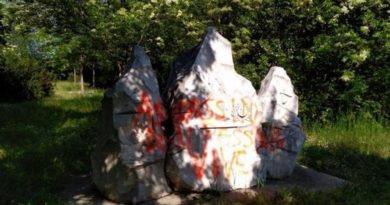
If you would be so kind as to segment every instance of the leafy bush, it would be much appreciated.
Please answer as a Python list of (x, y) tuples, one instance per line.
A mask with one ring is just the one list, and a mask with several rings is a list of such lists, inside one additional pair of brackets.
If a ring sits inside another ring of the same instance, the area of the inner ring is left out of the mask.
[(53, 89), (53, 82), (55, 78), (53, 74), (49, 72), (44, 70), (36, 71), (19, 71), (1, 68), (0, 69), (0, 79), (2, 79), (0, 82), (0, 86), (2, 90), (2, 94), (0, 96), (0, 101), (16, 101), (32, 99), (37, 98), (41, 98), (50, 95)]

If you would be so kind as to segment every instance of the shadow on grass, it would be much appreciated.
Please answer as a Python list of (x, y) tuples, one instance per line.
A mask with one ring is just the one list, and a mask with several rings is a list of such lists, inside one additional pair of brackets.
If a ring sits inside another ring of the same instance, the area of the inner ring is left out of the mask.
[(300, 163), (319, 171), (348, 180), (351, 184), (343, 188), (338, 189), (331, 192), (323, 193), (317, 192), (311, 193), (307, 193), (297, 190), (276, 195), (276, 202), (283, 202), (281, 204), (390, 204), (390, 159), (371, 154), (365, 154), (360, 152), (346, 144), (332, 145), (325, 148), (320, 146), (312, 145), (307, 145), (303, 151), (299, 159)]
[(390, 159), (381, 157), (374, 154), (365, 154), (344, 144), (328, 146), (327, 148), (312, 145), (308, 145), (304, 150), (300, 159), (301, 163), (327, 173), (346, 179), (353, 182), (386, 181), (390, 184)]
[(46, 202), (50, 204), (58, 202), (59, 200), (54, 193), (61, 190), (68, 175), (88, 173), (90, 169), (90, 161), (89, 156), (95, 139), (97, 123), (99, 113), (101, 96), (96, 95), (94, 96), (80, 97), (66, 100), (62, 99), (50, 98), (38, 101), (33, 101), (14, 104), (0, 104), (0, 200), (0, 204), (16, 204), (20, 203), (43, 204)]
[[(55, 195), (62, 190), (68, 176), (88, 173), (90, 169), (90, 152), (95, 143), (97, 123), (99, 116), (101, 95), (68, 99), (61, 99), (51, 98), (40, 101), (34, 101), (15, 104), (0, 104), (0, 204), (16, 204), (20, 203), (43, 204), (60, 204), (64, 203)], [(300, 157), (300, 163), (315, 169), (347, 180), (354, 183), (346, 187), (327, 193), (304, 192), (299, 190), (285, 191), (275, 194), (260, 193), (255, 199), (245, 202), (245, 204), (390, 204), (390, 159), (371, 154), (365, 154), (346, 144), (323, 147), (309, 144), (305, 148)], [(217, 204), (224, 203), (219, 196), (213, 195), (210, 200), (206, 197), (206, 201), (213, 201)]]
[(210, 200), (211, 204), (244, 204), (279, 204), (281, 205), (322, 204), (326, 205), (333, 204), (390, 204), (390, 159), (374, 155), (367, 155), (359, 152), (347, 145), (330, 146), (325, 148), (320, 146), (311, 145), (307, 145), (301, 155), (299, 160), (301, 164), (304, 164), (313, 169), (345, 179), (351, 182), (349, 185), (331, 191), (323, 192), (315, 192), (296, 189), (288, 189), (279, 191), (275, 193), (266, 189), (262, 189), (254, 198), (248, 200), (248, 197), (242, 194), (231, 201), (223, 196), (214, 198)]

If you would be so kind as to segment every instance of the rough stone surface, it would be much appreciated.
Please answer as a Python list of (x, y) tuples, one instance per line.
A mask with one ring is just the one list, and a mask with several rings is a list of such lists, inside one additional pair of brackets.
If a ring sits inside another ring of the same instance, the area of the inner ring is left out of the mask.
[(258, 94), (258, 105), (260, 112), (259, 120), (258, 124), (262, 129), (260, 140), (260, 152), (267, 156), (266, 161), (267, 177), (279, 179), (287, 177), (293, 172), (296, 162), (296, 157), (301, 150), (305, 141), (305, 137), (300, 119), (297, 117), (298, 113), (298, 98), (294, 91), (292, 83), (285, 70), (280, 67), (272, 67), (265, 78), (261, 81), (261, 87)]
[(160, 97), (158, 84), (148, 56), (144, 52), (143, 48), (139, 47), (134, 47), (134, 61), (131, 67), (124, 76), (119, 79), (113, 88), (105, 93), (102, 103), (103, 109), (103, 121), (97, 144), (91, 156), (92, 166), (92, 178), (98, 189), (108, 198), (115, 201), (135, 203), (155, 199), (166, 195), (171, 191), (166, 181), (164, 171), (164, 163), (167, 146), (166, 141), (161, 125), (162, 121), (166, 120), (166, 112)]
[(264, 179), (265, 173), (261, 156), (256, 153), (256, 125), (255, 120), (256, 110), (256, 91), (249, 81), (235, 72), (230, 42), (219, 34), (213, 28), (209, 28), (201, 44), (185, 55), (177, 59), (171, 72), (165, 96), (166, 100), (173, 123), (174, 133), (167, 158), (166, 172), (176, 189), (195, 191), (211, 190), (224, 191), (241, 188), (248, 188), (255, 185)]

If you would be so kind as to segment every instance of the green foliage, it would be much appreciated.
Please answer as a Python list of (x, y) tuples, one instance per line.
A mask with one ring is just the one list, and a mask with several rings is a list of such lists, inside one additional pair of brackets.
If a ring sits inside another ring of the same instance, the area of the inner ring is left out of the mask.
[(20, 28), (16, 26), (14, 27), (10, 24), (8, 24), (8, 29), (15, 31), (11, 34), (7, 33), (1, 36), (5, 41), (4, 45), (0, 45), (0, 85), (3, 91), (0, 97), (0, 101), (10, 101), (40, 98), (51, 94), (53, 87), (52, 83), (55, 77), (49, 69), (51, 66), (49, 62), (52, 54), (53, 46), (51, 45), (52, 39), (46, 33), (41, 30), (26, 35), (20, 32)]
[(4, 92), (0, 98), (0, 100), (5, 101), (23, 100), (28, 99), (41, 98), (50, 94), (53, 88), (52, 83), (55, 77), (49, 70), (43, 69), (39, 62), (31, 58), (23, 56), (24, 54), (19, 52), (17, 49), (10, 47), (3, 50), (3, 55), (0, 55), (0, 59), (4, 59), (4, 67), (0, 67), (0, 83), (1, 87)]
[(53, 72), (60, 78), (65, 79), (76, 70), (85, 74), (88, 82), (92, 82), (92, 71), (96, 71), (96, 84), (100, 86), (110, 86), (126, 68), (131, 59), (131, 50), (133, 45), (139, 44), (146, 47), (163, 88), (173, 60), (199, 42), (207, 26), (214, 26), (232, 42), (235, 63), (237, 71), (252, 81), (255, 87), (259, 89), (260, 81), (271, 66), (276, 65), (284, 67), (292, 79), (300, 98), (300, 113), (305, 120), (314, 120), (325, 121), (332, 120), (339, 112), (368, 110), (378, 116), (390, 117), (389, 89), (387, 87), (390, 81), (389, 63), (390, 41), (389, 2), (382, 0), (353, 1), (317, 0), (290, 1), (284, 0), (260, 0), (231, 1), (219, 0), (181, 1), (161, 0), (135, 1), (126, 0), (110, 1), (97, 0), (83, 1), (70, 0), (64, 1), (57, 0), (51, 1), (40, 0), (28, 1), (19, 0), (7, 3), (1, 10), (4, 14), (3, 23), (6, 28), (5, 36), (6, 46), (2, 49), (3, 53), (24, 40), (27, 46), (16, 49), (27, 49), (29, 55), (25, 57), (38, 61), (42, 68)]
[(0, 70), (0, 78), (2, 79), (0, 83), (4, 93), (0, 98), (2, 100), (20, 100), (27, 99), (40, 98), (49, 95), (52, 90), (52, 82), (54, 79), (54, 77), (49, 70), (43, 69), (43, 67), (38, 60), (29, 57), (25, 50), (21, 50), (19, 46), (15, 47), (11, 46), (3, 48), (3, 53), (0, 54), (0, 59), (4, 60), (4, 66)]
[(30, 99), (37, 98), (41, 98), (49, 95), (52, 91), (52, 81), (54, 80), (54, 76), (50, 73), (43, 71), (36, 71), (32, 73), (24, 71), (15, 72), (11, 70), (0, 69), (0, 77), (2, 80), (0, 83), (2, 89), (4, 89), (3, 95), (1, 96), (0, 101), (9, 101)]

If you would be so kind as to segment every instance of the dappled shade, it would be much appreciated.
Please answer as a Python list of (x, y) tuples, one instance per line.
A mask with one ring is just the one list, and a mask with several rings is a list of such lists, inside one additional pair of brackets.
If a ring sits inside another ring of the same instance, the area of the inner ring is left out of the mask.
[(305, 140), (298, 114), (298, 98), (294, 92), (292, 84), (284, 69), (280, 67), (273, 67), (261, 84), (261, 88), (258, 94), (250, 81), (237, 73), (234, 68), (231, 43), (210, 26), (201, 43), (175, 61), (168, 80), (164, 95), (160, 97), (159, 87), (148, 56), (141, 47), (134, 47), (134, 61), (131, 67), (112, 89), (106, 92), (103, 101), (103, 125), (97, 145), (92, 155), (93, 181), (105, 196), (115, 201), (136, 203), (158, 198), (168, 194), (172, 189), (176, 191), (227, 191), (264, 184), (267, 176), (273, 178), (283, 178), (291, 175), (295, 167), (297, 155), (302, 148)]
[(143, 48), (135, 46), (133, 53), (135, 59), (131, 67), (123, 77), (119, 79), (113, 88), (105, 93), (103, 101), (103, 123), (97, 145), (92, 155), (93, 181), (104, 195), (110, 199), (115, 201), (136, 203), (158, 198), (168, 194), (171, 191), (164, 176), (164, 159), (167, 146), (166, 141), (161, 124), (166, 118), (166, 112), (160, 97), (158, 84), (148, 56), (144, 52)]
[(260, 113), (259, 119), (263, 132), (262, 142), (260, 142), (260, 148), (261, 152), (265, 153), (267, 162), (267, 176), (271, 178), (284, 178), (290, 175), (293, 171), (296, 164), (296, 157), (302, 149), (305, 141), (305, 136), (303, 132), (302, 124), (298, 116), (298, 98), (294, 91), (293, 86), (289, 77), (284, 69), (280, 67), (272, 67), (265, 78), (261, 81), (261, 87), (258, 94), (258, 101)]
[(250, 81), (235, 72), (230, 42), (219, 34), (214, 28), (209, 28), (201, 44), (194, 48), (187, 54), (177, 59), (171, 72), (165, 97), (168, 109), (171, 115), (174, 130), (167, 158), (167, 175), (177, 190), (203, 191), (208, 190), (224, 191), (242, 188), (249, 188), (263, 181), (265, 176), (262, 157), (256, 152), (256, 127), (255, 122), (256, 110), (256, 92)]

